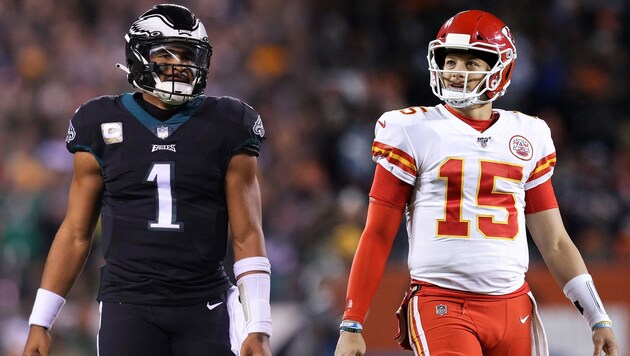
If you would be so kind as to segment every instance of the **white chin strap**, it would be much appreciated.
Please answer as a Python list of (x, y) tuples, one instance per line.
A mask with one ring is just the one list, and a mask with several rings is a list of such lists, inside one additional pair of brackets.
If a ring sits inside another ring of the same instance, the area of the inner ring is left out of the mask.
[(193, 86), (187, 83), (170, 81), (165, 81), (163, 82), (156, 83), (155, 88), (159, 90), (152, 91), (152, 94), (159, 98), (162, 101), (168, 104), (173, 105), (180, 105), (186, 103), (193, 97), (189, 96), (193, 93)]
[[(134, 86), (145, 92), (157, 97), (164, 102), (171, 105), (181, 105), (191, 100), (192, 99), (193, 85), (187, 83), (168, 81), (161, 82), (158, 78), (154, 78), (157, 83), (155, 88), (160, 90), (149, 91), (143, 88), (134, 81)], [(122, 70), (128, 75), (130, 74), (129, 68), (119, 63), (116, 63), (116, 67)]]
[(460, 91), (456, 91), (445, 89), (443, 89), (441, 93), (441, 99), (445, 101), (449, 106), (456, 108), (462, 109), (467, 108), (475, 104), (479, 95), (474, 92), (471, 96), (470, 93), (464, 93)]

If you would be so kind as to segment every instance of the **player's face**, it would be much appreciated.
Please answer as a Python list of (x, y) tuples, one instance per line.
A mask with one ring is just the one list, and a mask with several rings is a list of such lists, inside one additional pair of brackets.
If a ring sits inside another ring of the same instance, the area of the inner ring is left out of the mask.
[(157, 64), (156, 71), (159, 75), (161, 81), (174, 81), (188, 83), (190, 84), (194, 80), (197, 69), (190, 67), (195, 65), (195, 61), (196, 57), (194, 51), (189, 48), (183, 46), (169, 45), (160, 45), (150, 50), (150, 62)]
[(484, 61), (473, 55), (466, 53), (448, 53), (445, 58), (443, 78), (446, 89), (462, 91), (470, 92), (474, 90), (485, 76), (490, 69), (490, 66)]

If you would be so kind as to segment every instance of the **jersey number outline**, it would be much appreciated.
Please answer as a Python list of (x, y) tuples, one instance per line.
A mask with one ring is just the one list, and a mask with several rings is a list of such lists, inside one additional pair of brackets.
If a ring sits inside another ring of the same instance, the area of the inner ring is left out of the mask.
[[(524, 167), (502, 162), (479, 160), (479, 176), (476, 189), (475, 200), (477, 206), (482, 207), (506, 209), (507, 215), (507, 221), (496, 221), (494, 215), (477, 215), (477, 229), (485, 238), (504, 239), (512, 240), (518, 235), (519, 229), (518, 215), (514, 193), (496, 191), (496, 180), (499, 179), (517, 182), (522, 181)], [(437, 237), (445, 237), (466, 238), (470, 237), (470, 221), (462, 218), (462, 207), (464, 199), (464, 159), (454, 158), (449, 158), (439, 168), (438, 178), (445, 181), (445, 198), (444, 219), (437, 219)]]
[(145, 183), (155, 183), (157, 187), (156, 198), (157, 198), (156, 211), (157, 220), (149, 221), (147, 226), (149, 230), (166, 230), (170, 231), (183, 229), (183, 223), (176, 221), (176, 198), (172, 188), (173, 184), (175, 167), (173, 162), (153, 162), (149, 170), (145, 179)]

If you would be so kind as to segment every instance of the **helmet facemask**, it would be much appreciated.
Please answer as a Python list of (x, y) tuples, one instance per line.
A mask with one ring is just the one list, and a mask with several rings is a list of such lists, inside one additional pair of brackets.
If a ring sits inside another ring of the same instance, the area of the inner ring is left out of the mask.
[(181, 105), (202, 93), (206, 83), (210, 53), (209, 49), (189, 42), (173, 41), (164, 40), (148, 42), (134, 47), (133, 54), (138, 59), (138, 63), (142, 63), (141, 68), (134, 77), (133, 85), (157, 97), (164, 102), (170, 105)]
[[(430, 85), (434, 94), (451, 106), (457, 108), (466, 108), (478, 104), (485, 104), (493, 101), (502, 96), (509, 85), (510, 81), (503, 83), (503, 87), (498, 91), (501, 80), (504, 76), (504, 72), (513, 60), (512, 53), (500, 55), (501, 51), (497, 48), (493, 50), (481, 50), (471, 46), (466, 48), (452, 47), (448, 47), (435, 40), (430, 42), (428, 56), (430, 76)], [(462, 71), (448, 70), (444, 69), (444, 60), (446, 56), (446, 52), (458, 52), (469, 53), (487, 63), (490, 68), (488, 71)], [(458, 74), (464, 77), (463, 89), (447, 88), (443, 79), (445, 74)], [(483, 76), (474, 88), (469, 88), (470, 77), (479, 75)], [(506, 62), (501, 60), (502, 56), (511, 58)]]

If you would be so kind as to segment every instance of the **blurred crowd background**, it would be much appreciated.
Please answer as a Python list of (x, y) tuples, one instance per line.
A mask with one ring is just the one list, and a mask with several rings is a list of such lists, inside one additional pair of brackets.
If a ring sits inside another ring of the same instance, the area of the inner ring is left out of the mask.
[[(332, 355), (342, 308), (348, 271), (364, 222), (372, 175), (371, 146), (375, 121), (383, 112), (415, 105), (435, 105), (439, 101), (430, 93), (426, 57), (428, 44), (444, 21), (460, 10), (475, 8), (491, 11), (509, 25), (515, 36), (518, 54), (513, 81), (505, 97), (498, 100), (494, 106), (539, 116), (551, 127), (559, 157), (553, 181), (567, 228), (589, 264), (623, 263), (630, 259), (630, 26), (630, 4), (624, 0), (475, 1), (441, 0), (266, 0), (176, 0), (190, 9), (204, 22), (214, 49), (206, 94), (235, 96), (249, 103), (261, 113), (268, 136), (259, 162), (267, 251), (272, 264), (272, 301), (279, 309), (292, 304), (308, 322), (277, 327), (287, 328), (273, 344), (277, 355)], [(124, 35), (133, 21), (156, 2), (117, 0), (0, 0), (0, 352), (0, 356), (20, 355), (28, 329), (27, 321), (48, 249), (65, 212), (67, 190), (72, 174), (72, 157), (65, 149), (65, 136), (69, 118), (80, 104), (96, 96), (134, 91), (114, 63), (124, 63)], [(95, 355), (95, 318), (98, 269), (102, 262), (98, 233), (92, 254), (53, 331), (57, 355)], [(406, 239), (402, 230), (390, 258), (390, 263), (406, 263)], [(530, 255), (533, 264), (543, 263), (533, 246)]]

